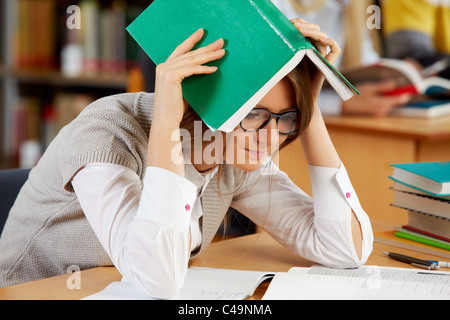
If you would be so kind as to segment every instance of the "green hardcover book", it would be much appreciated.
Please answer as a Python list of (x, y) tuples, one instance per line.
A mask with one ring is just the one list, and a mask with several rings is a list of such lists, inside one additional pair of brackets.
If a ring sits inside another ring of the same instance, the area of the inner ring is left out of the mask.
[(209, 75), (196, 75), (183, 80), (183, 96), (202, 119), (213, 130), (232, 131), (278, 81), (294, 69), (306, 55), (323, 73), (328, 81), (344, 100), (351, 98), (357, 91), (341, 74), (322, 57), (314, 47), (275, 6), (270, 0), (155, 0), (127, 29), (128, 31), (157, 65), (166, 61), (175, 48), (197, 30), (202, 28), (207, 32), (198, 46), (204, 46), (220, 38), (226, 41), (227, 54), (223, 59), (208, 64), (220, 67), (216, 73)]

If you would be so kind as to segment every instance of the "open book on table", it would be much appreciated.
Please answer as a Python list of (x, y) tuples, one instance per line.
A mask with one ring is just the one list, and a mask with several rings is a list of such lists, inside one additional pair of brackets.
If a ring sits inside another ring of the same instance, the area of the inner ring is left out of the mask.
[(192, 76), (183, 80), (183, 97), (211, 129), (228, 132), (232, 131), (268, 92), (283, 78), (298, 65), (304, 57), (308, 57), (325, 76), (330, 84), (345, 101), (357, 93), (356, 89), (330, 64), (322, 57), (309, 40), (304, 37), (270, 0), (244, 0), (234, 1), (212, 0), (155, 0), (127, 29), (156, 65), (165, 62), (175, 48), (197, 30), (201, 28), (205, 29), (205, 36), (196, 47), (205, 46), (220, 38), (225, 40), (226, 57), (207, 65), (218, 66), (218, 71), (213, 74)]
[(293, 268), (287, 273), (277, 273), (262, 300), (398, 300), (450, 300), (450, 272), (430, 271), (411, 269), (370, 266), (364, 266), (357, 269), (332, 269), (314, 266), (310, 268)]
[[(364, 266), (358, 269), (332, 269), (319, 266), (314, 266), (310, 268), (293, 268), (288, 272), (267, 272), (201, 268), (192, 267), (188, 271), (184, 285), (174, 300), (242, 300), (253, 295), (257, 287), (265, 280), (272, 279), (263, 300), (337, 300), (370, 299), (450, 299), (450, 272), (416, 270), (415, 269), (392, 268), (373, 266)], [(99, 293), (89, 296), (84, 300), (154, 300), (153, 298), (140, 292), (129, 283), (124, 280), (120, 282), (114, 282)]]
[[(253, 295), (258, 286), (264, 281), (271, 278), (276, 274), (270, 272), (248, 271), (223, 269), (205, 268), (191, 267), (188, 270), (184, 284), (179, 294), (172, 300), (243, 300)], [(120, 282), (114, 282), (102, 291), (84, 299), (86, 300), (154, 300), (153, 298), (141, 292), (124, 279)]]

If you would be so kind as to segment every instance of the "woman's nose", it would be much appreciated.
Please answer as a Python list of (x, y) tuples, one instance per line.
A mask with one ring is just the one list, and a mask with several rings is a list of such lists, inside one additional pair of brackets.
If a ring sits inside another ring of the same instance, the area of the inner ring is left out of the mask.
[(270, 122), (267, 124), (265, 128), (269, 131), (274, 130), (278, 131), (277, 119), (276, 118), (272, 118)]
[(258, 131), (257, 139), (260, 144), (264, 144), (270, 146), (274, 145), (273, 144), (278, 142), (279, 138), (278, 127), (276, 119), (274, 118), (262, 129)]

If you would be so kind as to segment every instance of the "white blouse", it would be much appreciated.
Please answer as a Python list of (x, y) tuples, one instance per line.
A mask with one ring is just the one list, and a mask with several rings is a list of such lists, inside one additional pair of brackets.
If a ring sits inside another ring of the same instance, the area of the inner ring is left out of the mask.
[[(142, 291), (156, 298), (170, 298), (176, 294), (184, 281), (191, 252), (201, 244), (202, 236), (198, 220), (202, 216), (201, 195), (217, 170), (213, 170), (204, 175), (199, 174), (191, 164), (185, 164), (186, 170), (195, 170), (204, 183), (199, 187), (186, 179), (169, 171), (156, 167), (148, 167), (143, 182), (131, 169), (117, 165), (92, 162), (80, 170), (73, 179), (72, 184), (88, 221), (114, 264), (126, 279)], [(249, 178), (234, 195), (231, 206), (246, 216), (294, 253), (329, 267), (342, 268), (358, 267), (366, 262), (372, 250), (373, 236), (369, 218), (363, 210), (343, 165), (340, 169), (309, 166), (314, 200), (301, 190), (280, 170), (274, 166), (271, 175), (257, 172), (250, 174)], [(361, 225), (363, 239), (361, 260), (357, 256), (352, 237), (351, 225), (352, 209)], [(191, 233), (192, 243), (189, 249), (189, 237)]]

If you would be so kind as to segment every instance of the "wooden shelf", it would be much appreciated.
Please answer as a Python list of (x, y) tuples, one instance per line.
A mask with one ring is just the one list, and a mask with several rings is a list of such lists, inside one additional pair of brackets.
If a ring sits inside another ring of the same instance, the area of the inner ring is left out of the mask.
[(21, 83), (26, 83), (33, 84), (33, 83), (50, 85), (55, 86), (66, 86), (93, 87), (113, 89), (125, 89), (127, 85), (127, 75), (116, 75), (106, 74), (87, 76), (67, 77), (56, 71), (46, 71), (24, 70), (17, 70), (13, 72), (13, 76)]

